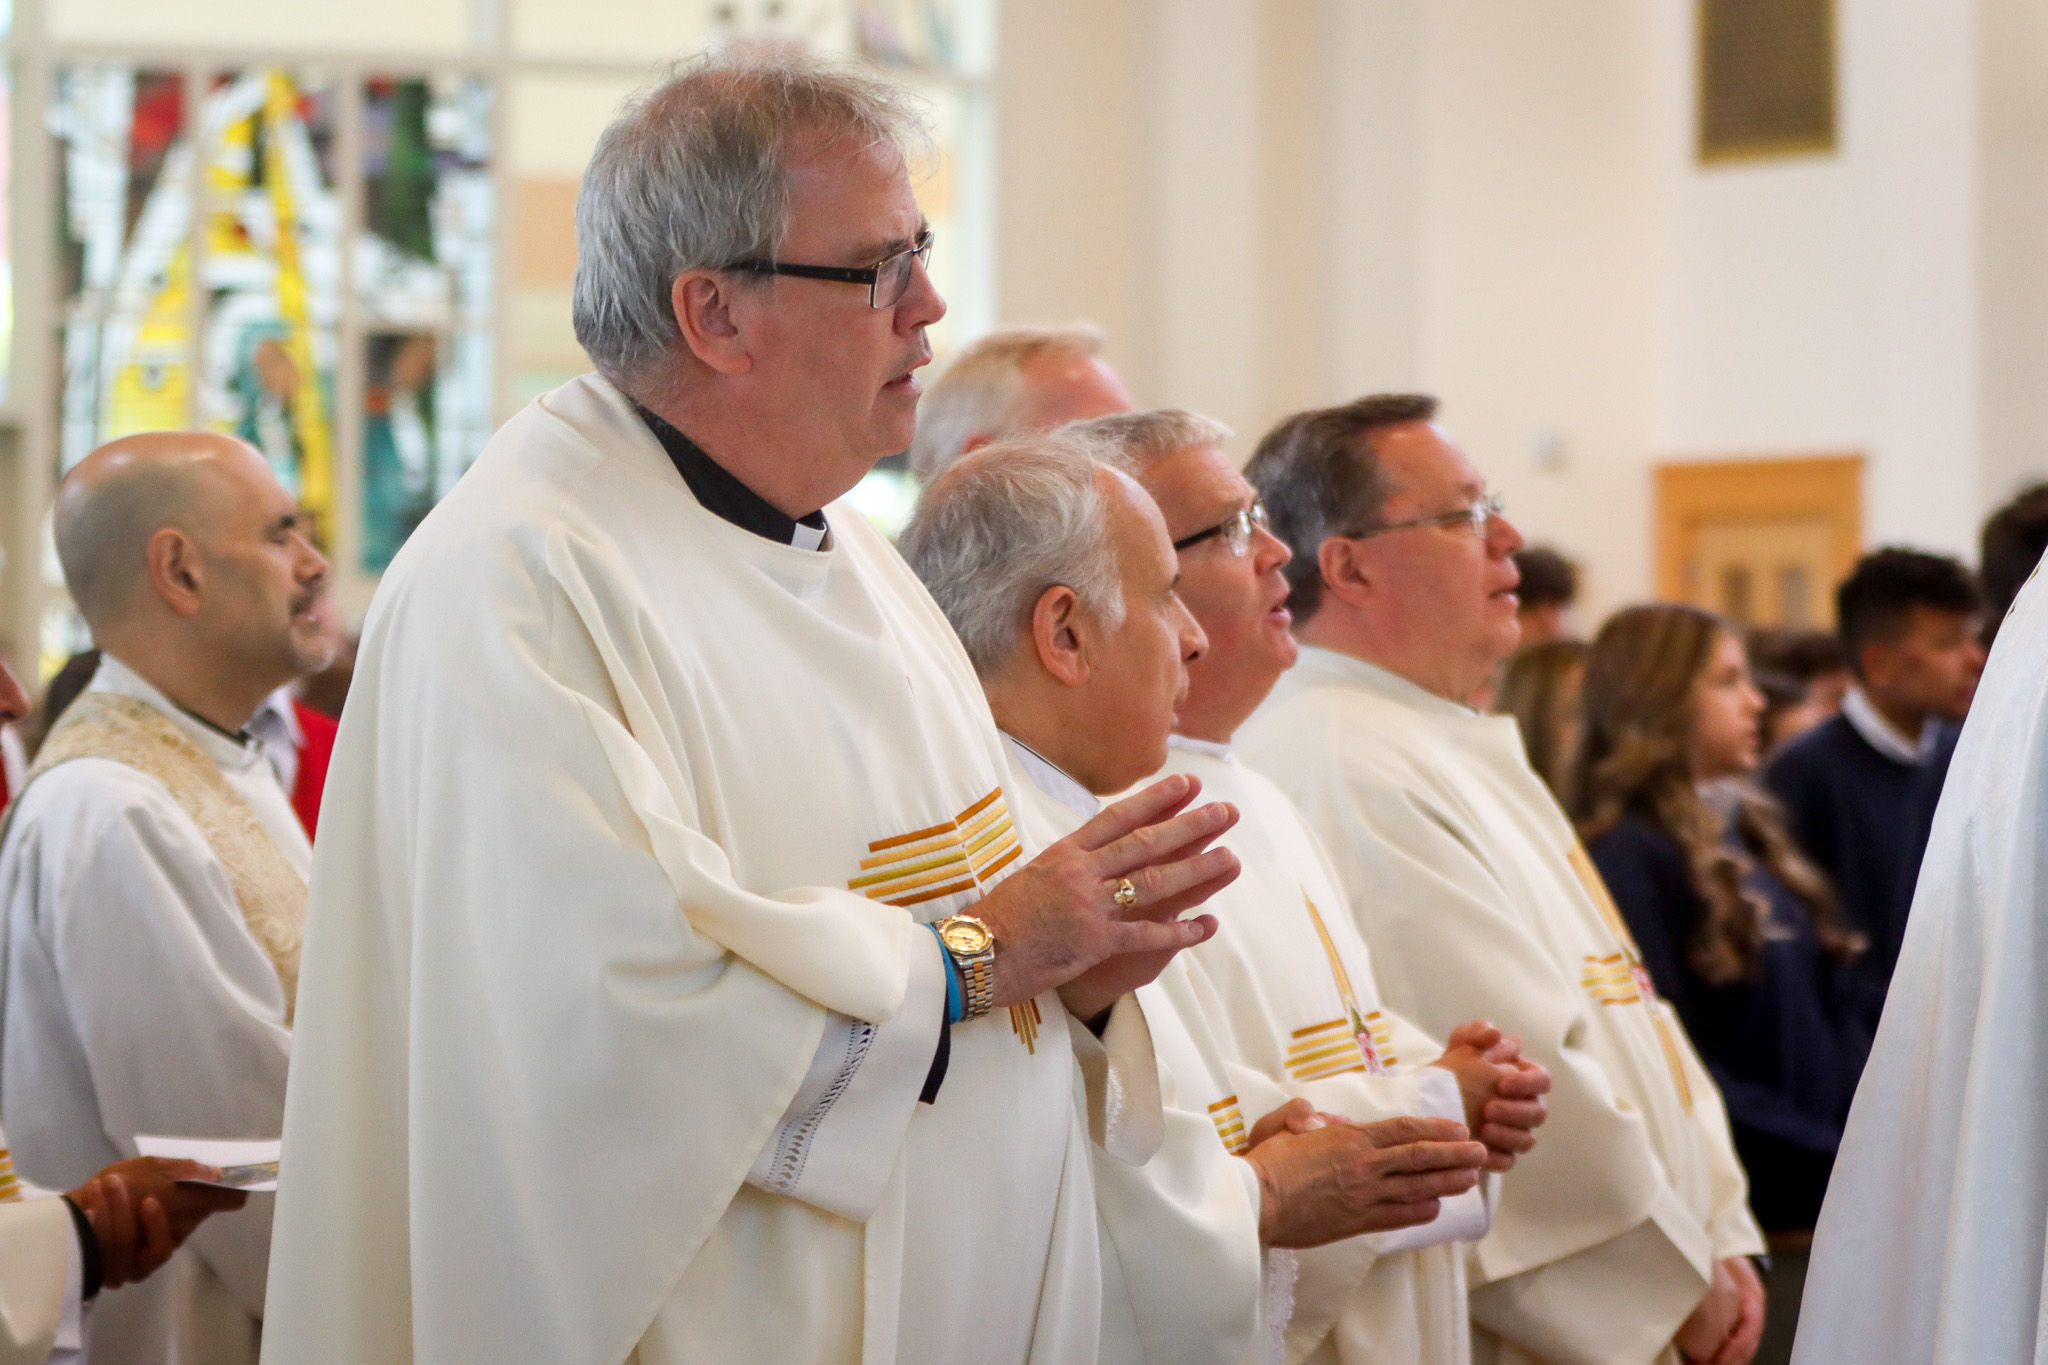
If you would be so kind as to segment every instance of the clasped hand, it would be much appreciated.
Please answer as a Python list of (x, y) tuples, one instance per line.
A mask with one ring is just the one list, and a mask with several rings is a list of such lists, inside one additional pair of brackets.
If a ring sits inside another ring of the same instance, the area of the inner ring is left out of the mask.
[(1483, 1144), (1467, 1140), (1465, 1129), (1455, 1120), (1409, 1116), (1361, 1124), (1316, 1111), (1309, 1100), (1298, 1098), (1262, 1117), (1252, 1130), (1246, 1159), (1257, 1172), (1260, 1188), (1260, 1240), (1266, 1246), (1296, 1248), (1318, 1246), (1347, 1237), (1428, 1223), (1438, 1216), (1442, 1201), (1475, 1188), (1488, 1157)]
[(1487, 1170), (1499, 1173), (1512, 1169), (1518, 1156), (1532, 1150), (1536, 1141), (1534, 1130), (1547, 1119), (1547, 1105), (1543, 1097), (1551, 1088), (1551, 1076), (1543, 1066), (1520, 1055), (1520, 1040), (1485, 1021), (1472, 1021), (1452, 1031), (1444, 1055), (1431, 1064), (1449, 1071), (1458, 1080), (1470, 1134), (1488, 1148)]
[(1709, 1291), (1678, 1332), (1674, 1342), (1683, 1358), (1694, 1365), (1748, 1365), (1760, 1343), (1765, 1317), (1764, 1289), (1757, 1272), (1746, 1257), (1733, 1257), (1716, 1262)]

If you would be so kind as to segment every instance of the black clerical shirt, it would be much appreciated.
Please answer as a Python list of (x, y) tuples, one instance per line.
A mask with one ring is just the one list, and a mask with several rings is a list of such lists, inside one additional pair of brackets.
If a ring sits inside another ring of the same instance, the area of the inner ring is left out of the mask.
[(824, 533), (828, 527), (822, 510), (815, 510), (800, 518), (791, 518), (748, 487), (672, 424), (638, 403), (635, 410), (656, 437), (698, 501), (711, 512), (737, 526), (778, 543), (816, 547), (816, 536), (798, 538), (799, 526), (815, 533)]
[[(679, 429), (637, 402), (635, 410), (662, 446), (695, 497), (708, 510), (737, 527), (778, 543), (817, 549), (829, 528), (821, 509), (793, 519), (767, 501), (722, 466)], [(945, 1077), (950, 1057), (950, 1023), (942, 1013), (940, 1033), (933, 1061), (920, 1096), (921, 1103), (933, 1103)]]

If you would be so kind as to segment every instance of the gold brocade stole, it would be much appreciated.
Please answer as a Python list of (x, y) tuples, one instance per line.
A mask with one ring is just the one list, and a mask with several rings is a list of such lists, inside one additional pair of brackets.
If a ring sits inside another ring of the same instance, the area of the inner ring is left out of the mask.
[(1600, 1006), (1642, 1002), (1650, 1016), (1683, 1107), (1690, 1115), (1694, 1103), (1678, 1046), (1663, 1012), (1657, 1007), (1658, 997), (1631, 933), (1602, 878), (1580, 841), (1573, 839), (1568, 855), (1571, 865), (1623, 951), (1603, 957), (1586, 955), (1581, 984)]
[(293, 1018), (305, 921), (307, 885), (246, 802), (232, 789), (216, 765), (152, 704), (114, 692), (86, 691), (64, 713), (39, 750), (22, 789), (58, 764), (80, 758), (103, 758), (128, 766), (159, 782), (196, 826), (226, 873), (246, 925), (275, 968), (285, 996), (288, 1025)]
[(19, 1181), (12, 1162), (10, 1150), (4, 1146), (0, 1146), (0, 1203), (18, 1202), (21, 1197)]

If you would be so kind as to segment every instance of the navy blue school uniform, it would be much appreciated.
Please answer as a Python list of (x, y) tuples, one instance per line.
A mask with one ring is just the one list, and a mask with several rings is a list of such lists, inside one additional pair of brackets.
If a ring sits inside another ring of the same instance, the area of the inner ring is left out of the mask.
[[(1706, 907), (1690, 879), (1686, 858), (1678, 842), (1647, 818), (1631, 814), (1590, 845), (1589, 851), (1634, 935), (1654, 985), (1674, 1006), (1726, 1103), (1738, 1153), (1751, 1180), (1751, 1208), (1766, 1231), (1806, 1230), (1814, 1227), (1869, 1040), (1845, 997), (1842, 971), (1823, 953), (1804, 905), (1754, 857), (1747, 887), (1770, 903), (1770, 924), (1758, 976), (1725, 985), (1710, 984), (1690, 967), (1685, 949)], [(1740, 837), (1731, 829), (1730, 842), (1740, 847)]]
[(1874, 1034), (1900, 947), (1934, 813), (1961, 727), (1942, 722), (1924, 760), (1908, 764), (1875, 749), (1845, 716), (1837, 715), (1789, 743), (1766, 768), (1763, 781), (1785, 808), (1795, 843), (1830, 879), (1847, 919), (1869, 938), (1869, 948), (1852, 970), (1862, 1023)]

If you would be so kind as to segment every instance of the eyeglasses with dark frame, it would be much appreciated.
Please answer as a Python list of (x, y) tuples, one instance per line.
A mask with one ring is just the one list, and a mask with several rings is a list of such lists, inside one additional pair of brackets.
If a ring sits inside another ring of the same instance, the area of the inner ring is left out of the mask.
[(911, 277), (913, 261), (928, 268), (933, 242), (933, 232), (927, 226), (910, 245), (886, 257), (872, 267), (858, 268), (797, 264), (756, 259), (737, 262), (726, 268), (757, 274), (769, 274), (868, 285), (870, 308), (878, 310), (893, 307), (905, 294)]
[(1505, 504), (1501, 494), (1488, 493), (1468, 507), (1445, 513), (1341, 533), (1342, 538), (1353, 539), (1369, 538), (1388, 532), (1419, 527), (1466, 525), (1478, 539), (1486, 539), (1492, 520), (1504, 516)]
[(1177, 552), (1216, 537), (1221, 537), (1233, 556), (1240, 557), (1247, 553), (1254, 530), (1270, 530), (1270, 522), (1267, 510), (1262, 500), (1256, 498), (1249, 506), (1238, 510), (1216, 525), (1173, 542), (1173, 549)]

